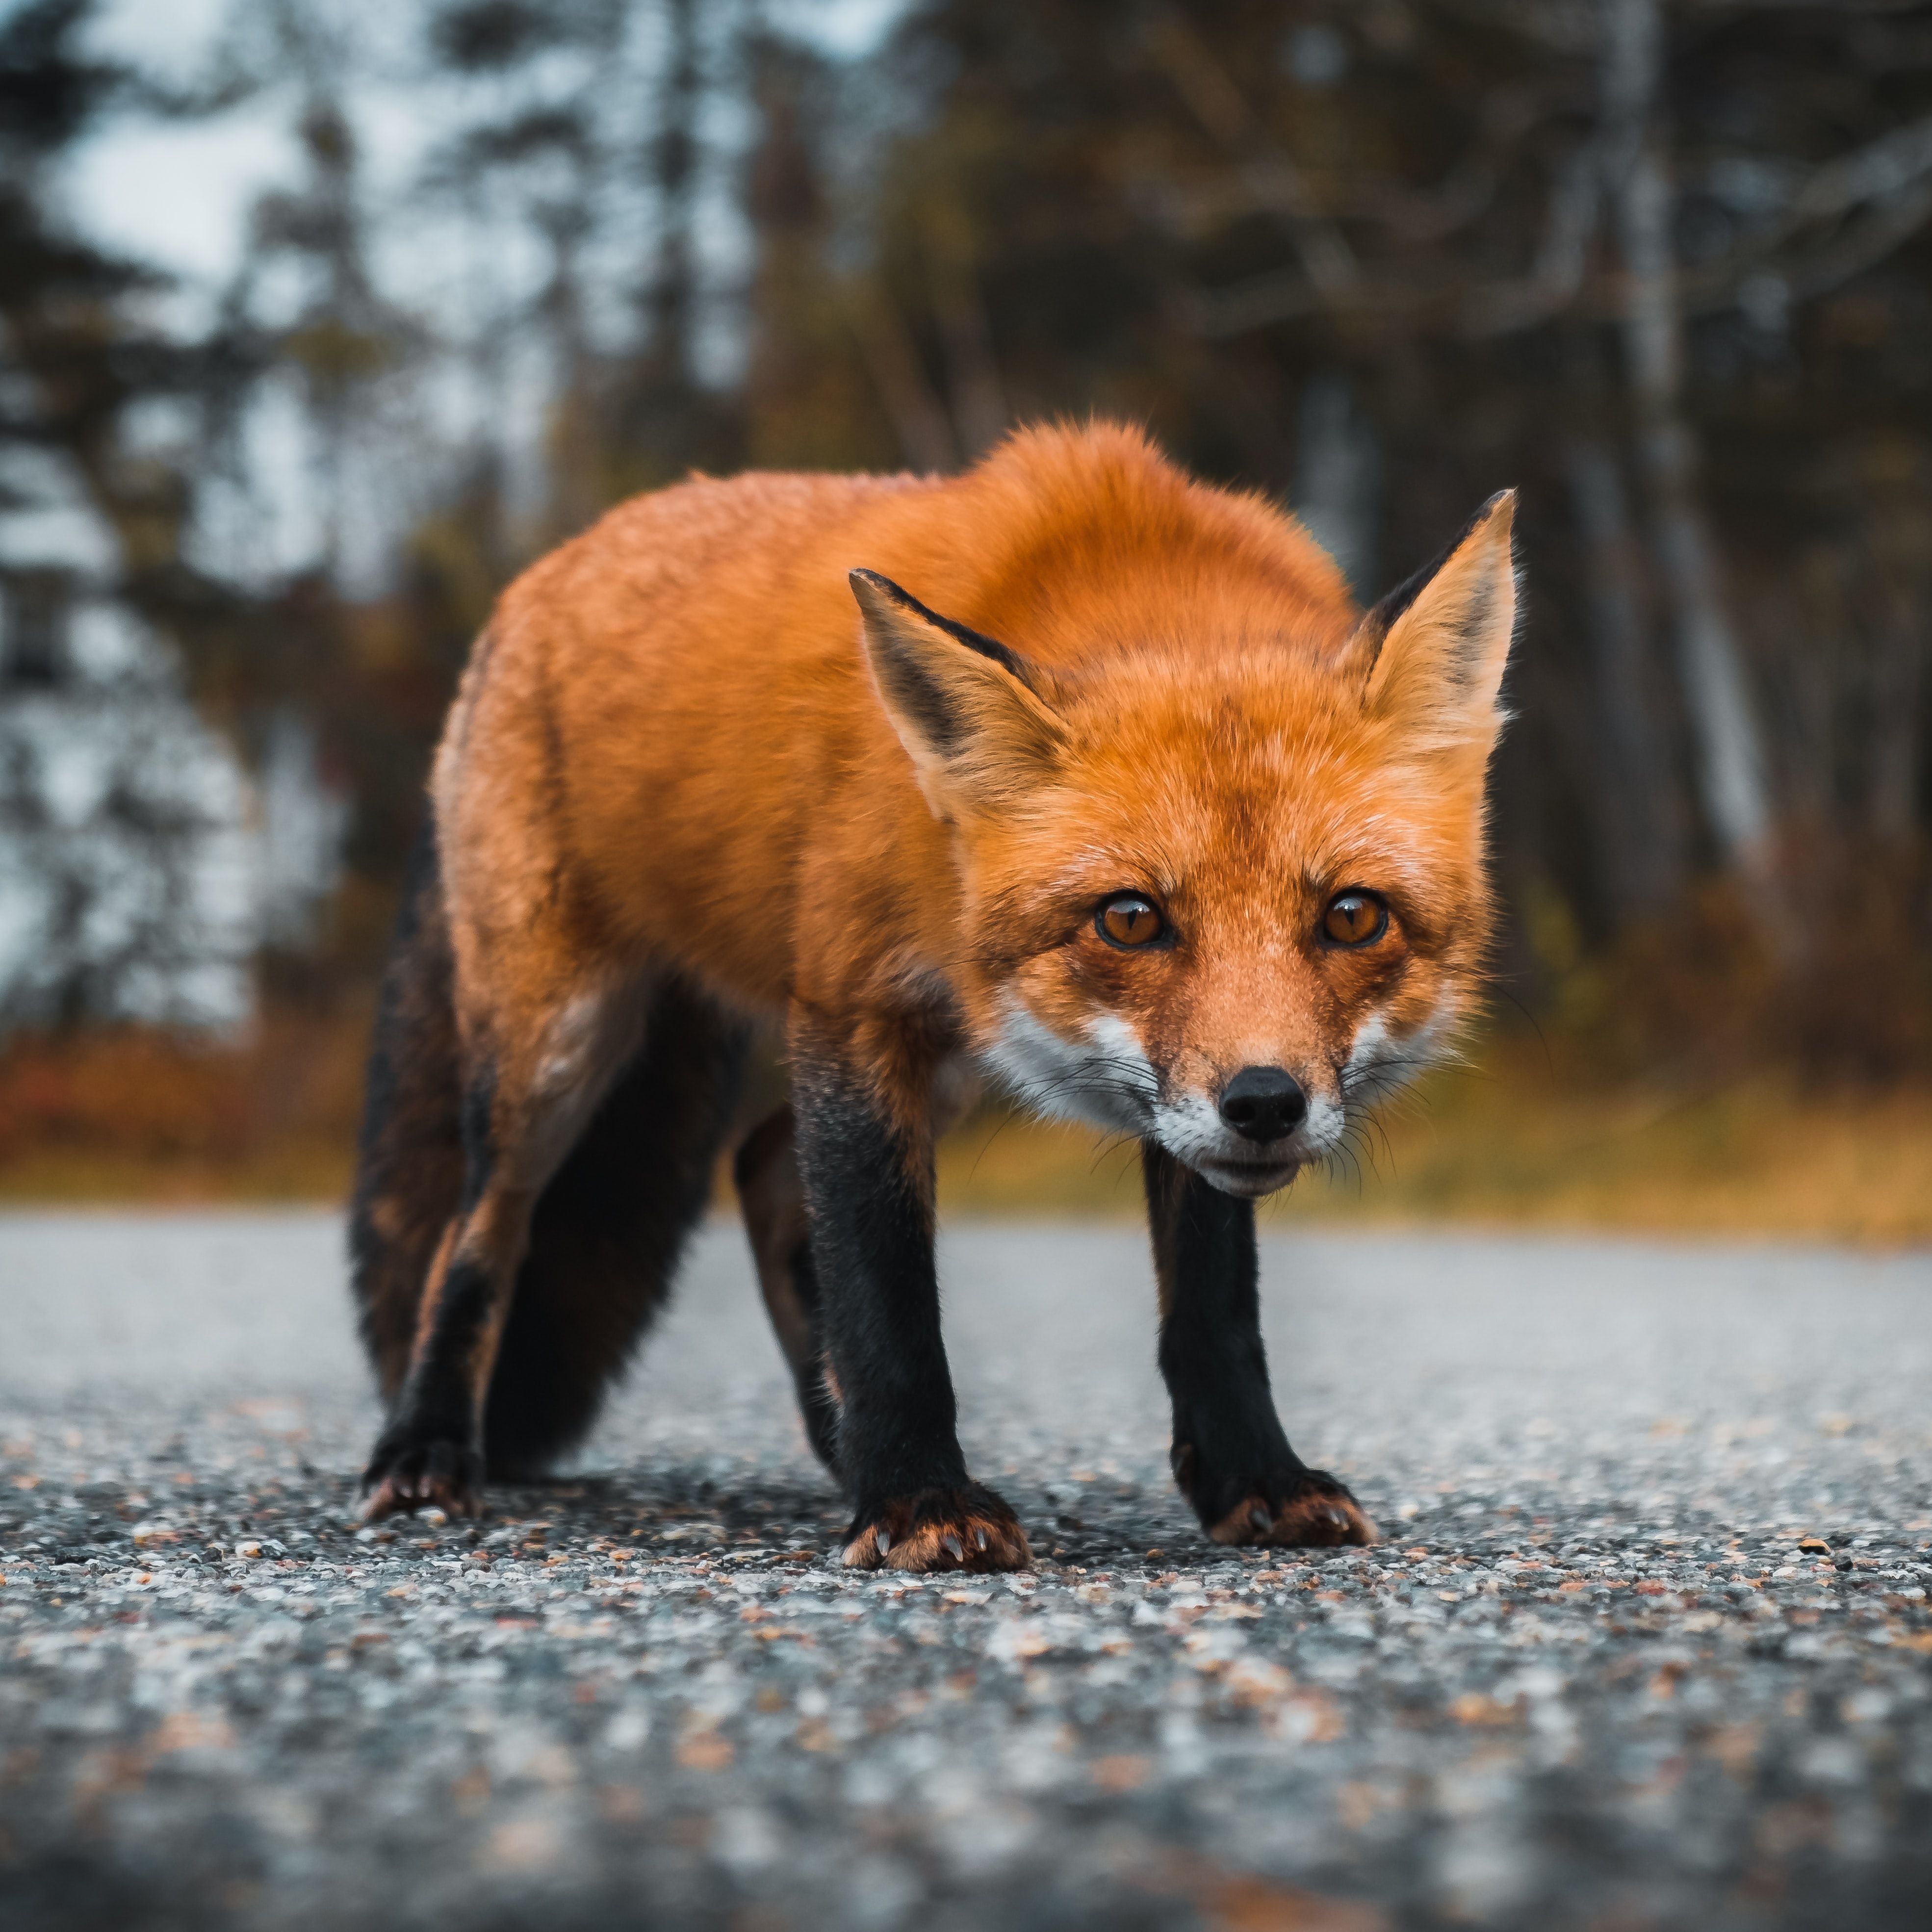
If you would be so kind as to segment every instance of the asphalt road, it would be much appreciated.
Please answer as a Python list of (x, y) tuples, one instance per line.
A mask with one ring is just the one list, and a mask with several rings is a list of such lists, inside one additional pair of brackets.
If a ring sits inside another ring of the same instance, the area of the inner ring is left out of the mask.
[(1364, 1552), (1240, 1554), (1205, 1544), (1168, 1484), (1147, 1260), (1129, 1231), (1066, 1227), (968, 1228), (942, 1253), (968, 1452), (1021, 1510), (1040, 1562), (1025, 1577), (852, 1577), (836, 1567), (840, 1508), (808, 1455), (735, 1228), (704, 1235), (676, 1308), (570, 1479), (497, 1495), (484, 1524), (354, 1528), (352, 1480), (376, 1419), (351, 1335), (335, 1221), (320, 1216), (0, 1219), (0, 1922), (8, 1927), (481, 1928), (1220, 1928), (1239, 1932), (1366, 1932), (1378, 1927), (1907, 1928), (1932, 1923), (1932, 1257), (1383, 1235), (1278, 1238), (1266, 1250), (1268, 1332), (1284, 1416), (1301, 1453), (1351, 1479), (1387, 1540)]

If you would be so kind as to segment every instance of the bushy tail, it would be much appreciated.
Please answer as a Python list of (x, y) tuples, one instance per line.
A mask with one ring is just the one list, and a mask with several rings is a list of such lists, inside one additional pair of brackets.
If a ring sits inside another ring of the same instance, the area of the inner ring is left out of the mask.
[(452, 995), (452, 965), (433, 824), (426, 822), (410, 856), (398, 925), (383, 983), (368, 1067), (350, 1230), (352, 1289), (358, 1306), (361, 1331), (386, 1400), (394, 1398), (406, 1372), (423, 1286), (439, 1243), (460, 1202), (464, 1170), (460, 1117), (460, 1070)]
[[(581, 1438), (668, 1292), (686, 1242), (709, 1201), (714, 1162), (732, 1118), (746, 1030), (685, 982), (671, 979), (653, 998), (640, 1046), (539, 1198), (487, 1402), (484, 1445), (492, 1477), (535, 1474)], [(452, 958), (433, 832), (426, 830), (413, 854), (372, 1048), (351, 1222), (352, 1276), (364, 1339), (386, 1399), (393, 1399), (405, 1376), (425, 1279), (463, 1192), (464, 1168)]]
[(686, 1243), (710, 1201), (715, 1162), (732, 1120), (746, 1042), (746, 1030), (684, 982), (670, 980), (652, 1001), (642, 1045), (541, 1197), (488, 1399), (484, 1436), (491, 1475), (532, 1474), (582, 1438), (593, 1422), (604, 1396), (668, 1297)]

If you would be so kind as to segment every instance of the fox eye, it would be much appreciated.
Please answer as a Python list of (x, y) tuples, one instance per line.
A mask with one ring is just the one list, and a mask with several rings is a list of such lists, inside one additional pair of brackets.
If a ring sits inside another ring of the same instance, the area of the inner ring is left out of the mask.
[(1116, 895), (1101, 905), (1095, 922), (1100, 934), (1111, 944), (1124, 949), (1141, 948), (1161, 938), (1166, 925), (1159, 910), (1144, 896), (1130, 892)]
[(1364, 946), (1380, 938), (1387, 929), (1389, 914), (1386, 904), (1376, 895), (1366, 891), (1351, 889), (1336, 894), (1328, 903), (1322, 918), (1322, 931), (1327, 939), (1335, 944), (1352, 947)]

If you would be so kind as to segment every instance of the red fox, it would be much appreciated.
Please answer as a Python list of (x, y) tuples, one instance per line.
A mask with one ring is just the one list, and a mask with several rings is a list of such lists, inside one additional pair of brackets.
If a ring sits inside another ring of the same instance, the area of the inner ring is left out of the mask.
[(1471, 1006), (1491, 927), (1484, 795), (1516, 608), (1510, 494), (1492, 498), (1445, 556), (1363, 614), (1317, 545), (1266, 501), (1191, 481), (1131, 427), (1026, 429), (959, 477), (702, 477), (622, 505), (512, 584), (477, 643), (449, 716), (374, 1044), (352, 1228), (362, 1330), (391, 1408), (364, 1478), (370, 1516), (429, 1504), (473, 1512), (485, 1478), (535, 1472), (578, 1438), (668, 1288), (731, 1118), (742, 1049), (760, 1022), (782, 1028), (791, 1100), (738, 1149), (734, 1171), (761, 1284), (814, 1446), (850, 1492), (849, 1565), (990, 1570), (1027, 1566), (1028, 1538), (1006, 1502), (968, 1474), (941, 1336), (934, 1259), (934, 1138), (985, 1074), (1033, 1108), (1137, 1136), (1142, 1144), (1176, 1480), (1212, 1538), (1242, 1544), (1366, 1544), (1374, 1528), (1344, 1485), (1295, 1455), (1276, 1415), (1258, 1326), (1253, 1204), (1330, 1152), (1364, 1109), (1423, 1065)]

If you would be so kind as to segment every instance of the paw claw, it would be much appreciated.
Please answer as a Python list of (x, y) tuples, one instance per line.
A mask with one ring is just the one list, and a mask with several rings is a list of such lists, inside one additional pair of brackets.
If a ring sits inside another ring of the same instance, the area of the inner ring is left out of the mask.
[(873, 1507), (863, 1507), (850, 1536), (844, 1559), (848, 1568), (921, 1572), (958, 1569), (992, 1572), (1029, 1568), (1033, 1559), (1024, 1534), (1001, 1498), (974, 1484), (957, 1488), (934, 1488)]
[(482, 1458), (476, 1450), (458, 1442), (441, 1438), (425, 1443), (405, 1440), (380, 1442), (363, 1477), (364, 1497), (359, 1517), (365, 1524), (395, 1514), (413, 1514), (422, 1507), (439, 1507), (452, 1516), (474, 1517), (481, 1513), (480, 1489), (483, 1479)]
[(1376, 1528), (1344, 1486), (1322, 1471), (1298, 1471), (1278, 1478), (1258, 1480), (1253, 1492), (1208, 1527), (1211, 1539), (1223, 1544), (1264, 1544), (1274, 1546), (1366, 1546), (1376, 1541)]

